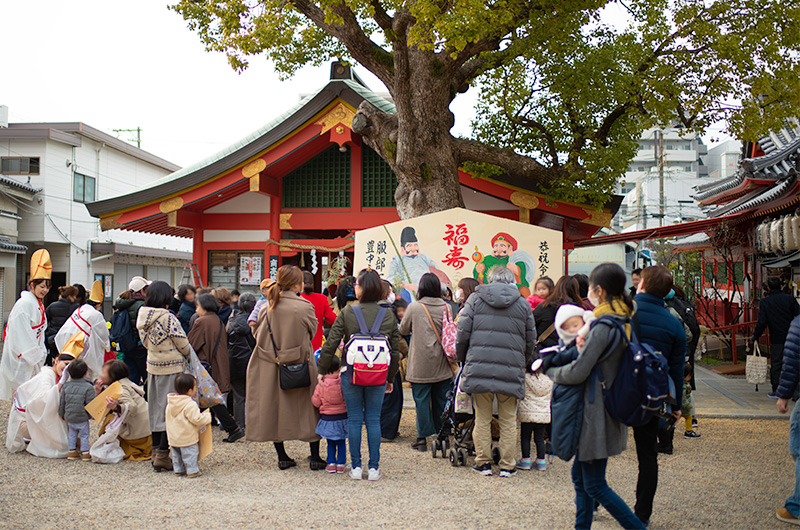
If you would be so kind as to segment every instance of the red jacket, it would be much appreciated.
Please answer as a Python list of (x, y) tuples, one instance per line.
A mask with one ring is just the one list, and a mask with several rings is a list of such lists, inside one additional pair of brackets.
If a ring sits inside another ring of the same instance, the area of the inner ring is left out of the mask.
[(322, 381), (316, 385), (312, 398), (312, 404), (319, 409), (321, 414), (330, 415), (342, 414), (347, 412), (341, 388), (340, 372), (323, 376)]
[(314, 307), (316, 316), (318, 323), (317, 331), (312, 341), (312, 346), (315, 351), (322, 346), (323, 338), (323, 322), (327, 323), (330, 327), (336, 319), (336, 315), (333, 311), (329, 304), (326, 296), (318, 293), (301, 293), (301, 296), (311, 303)]

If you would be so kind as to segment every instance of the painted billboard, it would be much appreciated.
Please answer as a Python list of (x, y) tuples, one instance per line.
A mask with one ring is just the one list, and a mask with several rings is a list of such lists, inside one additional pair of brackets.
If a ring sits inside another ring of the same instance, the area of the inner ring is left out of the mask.
[(514, 273), (517, 286), (523, 295), (528, 296), (537, 278), (547, 275), (555, 279), (561, 276), (563, 268), (562, 236), (561, 232), (459, 208), (449, 210), (360, 231), (355, 234), (355, 271), (370, 267), (396, 286), (415, 292), (421, 275), (430, 272), (436, 274), (447, 286), (454, 287), (463, 277), (473, 277), (481, 283), (486, 283), (489, 270), (496, 265), (506, 266)]

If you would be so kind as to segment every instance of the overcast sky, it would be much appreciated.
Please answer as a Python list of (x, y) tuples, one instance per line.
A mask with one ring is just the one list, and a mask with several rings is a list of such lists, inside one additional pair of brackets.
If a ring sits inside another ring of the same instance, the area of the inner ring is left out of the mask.
[[(198, 36), (189, 29), (180, 15), (167, 9), (169, 0), (79, 0), (72, 2), (57, 0), (20, 1), (0, 0), (0, 64), (4, 73), (0, 91), (0, 103), (9, 106), (10, 122), (80, 121), (115, 135), (112, 130), (142, 127), (142, 148), (182, 166), (211, 155), (258, 128), (297, 102), (300, 94), (314, 91), (328, 82), (329, 66), (306, 68), (289, 81), (280, 82), (265, 58), (253, 57), (249, 69), (239, 75), (230, 68), (223, 54), (205, 52)], [(451, 106), (456, 118), (455, 134), (468, 134), (477, 91), (473, 89), (457, 98)], [(374, 91), (386, 91), (379, 80), (360, 67), (358, 73)], [(131, 134), (122, 133), (121, 139), (132, 140)]]

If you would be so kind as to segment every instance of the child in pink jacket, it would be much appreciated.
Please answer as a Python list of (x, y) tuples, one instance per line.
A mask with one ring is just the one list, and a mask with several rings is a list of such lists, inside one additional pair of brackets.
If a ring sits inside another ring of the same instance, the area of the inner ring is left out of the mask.
[(315, 432), (327, 440), (328, 453), (326, 470), (330, 473), (344, 473), (346, 459), (347, 411), (341, 388), (340, 369), (339, 359), (334, 356), (330, 364), (328, 375), (318, 375), (318, 383), (312, 397), (312, 404), (320, 410), (320, 418)]

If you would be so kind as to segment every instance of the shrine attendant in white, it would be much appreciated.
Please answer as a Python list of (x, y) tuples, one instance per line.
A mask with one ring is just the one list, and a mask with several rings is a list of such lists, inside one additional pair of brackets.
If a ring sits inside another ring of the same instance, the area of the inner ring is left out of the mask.
[(91, 372), (90, 380), (100, 375), (105, 359), (105, 354), (110, 351), (109, 331), (105, 317), (99, 310), (102, 305), (104, 296), (101, 281), (95, 281), (88, 297), (87, 303), (75, 310), (71, 316), (64, 324), (55, 337), (56, 348), (61, 351), (72, 336), (79, 332), (83, 332), (86, 336), (85, 347), (81, 357), (87, 364)]
[(31, 273), (27, 291), (22, 292), (20, 297), (11, 309), (4, 333), (4, 343), (2, 359), (0, 361), (0, 400), (11, 400), (17, 387), (30, 379), (39, 372), (43, 365), (46, 356), (45, 333), (47, 322), (42, 300), (50, 290), (52, 269), (49, 253), (43, 249), (35, 251), (31, 259)]

